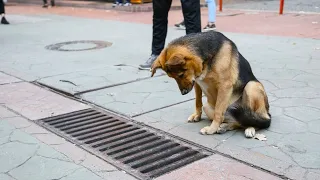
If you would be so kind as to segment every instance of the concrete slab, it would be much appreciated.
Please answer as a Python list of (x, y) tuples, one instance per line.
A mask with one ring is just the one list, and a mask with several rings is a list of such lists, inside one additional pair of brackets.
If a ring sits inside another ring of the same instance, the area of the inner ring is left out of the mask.
[[(45, 130), (22, 117), (18, 116), (19, 117), (9, 117), (1, 119), (0, 124), (0, 180), (26, 180), (33, 179), (37, 180), (50, 179), (59, 179), (70, 180), (74, 179), (78, 180), (85, 179), (99, 180), (118, 179), (136, 179), (129, 175), (118, 170), (118, 169), (93, 155), (66, 141), (57, 145), (49, 145), (52, 143), (46, 139), (39, 138), (37, 135), (50, 135), (51, 139), (57, 136)], [(32, 123), (34, 129), (30, 129)]]
[(227, 158), (220, 155), (215, 154), (213, 155), (195, 162), (175, 171), (155, 179), (160, 180), (168, 180), (166, 179), (175, 180), (181, 180), (179, 179), (188, 180), (192, 180), (213, 179), (217, 180), (222, 179), (245, 180), (249, 179), (260, 180), (266, 180), (264, 179), (273, 180), (277, 180), (282, 178), (280, 178), (267, 173), (248, 166), (232, 159)]
[[(51, 19), (37, 24), (38, 29), (45, 33), (39, 33), (34, 31), (34, 26), (31, 22), (4, 27), (1, 37), (6, 46), (1, 48), (0, 58), (4, 60), (0, 62), (0, 70), (18, 77), (24, 80), (31, 81), (37, 80), (50, 86), (72, 93), (86, 89), (94, 88), (116, 83), (149, 76), (146, 72), (140, 72), (136, 74), (137, 70), (135, 67), (144, 62), (150, 55), (151, 37), (152, 24), (138, 24), (134, 23), (81, 18), (53, 15), (19, 15), (27, 18)], [(316, 70), (320, 58), (317, 40), (309, 39), (282, 37), (256, 35), (248, 34), (230, 33), (224, 32), (228, 37), (235, 41), (242, 54), (249, 60), (254, 68), (255, 73), (263, 78), (269, 78), (272, 73), (278, 74), (283, 79), (290, 79), (300, 75), (307, 75), (304, 70)], [(107, 48), (88, 51), (64, 52), (45, 50), (46, 45), (75, 40), (100, 40), (112, 42), (112, 46)], [(185, 32), (169, 27), (166, 43), (185, 34)], [(129, 65), (120, 68), (124, 71), (118, 72), (114, 65), (122, 64)], [(65, 31), (71, 27), (79, 29), (76, 31)], [(59, 80), (66, 80), (75, 83), (77, 86), (67, 82), (62, 82)], [(124, 72), (129, 72), (122, 76), (116, 75)], [(283, 70), (285, 66), (291, 68)], [(128, 31), (128, 29), (134, 29), (134, 31)], [(14, 48), (15, 52), (11, 53)], [(95, 27), (93, 32), (92, 27)], [(135, 44), (139, 42), (138, 46)], [(111, 76), (108, 74), (115, 74)]]
[[(194, 123), (187, 123), (187, 119), (194, 109), (194, 101), (189, 102), (177, 105), (133, 118), (138, 121), (181, 137), (231, 156), (273, 172), (283, 175), (293, 179), (298, 179), (294, 172), (299, 172), (303, 175), (299, 179), (303, 179), (303, 176), (312, 169), (318, 169), (320, 164), (318, 160), (320, 149), (313, 144), (318, 142), (320, 137), (318, 133), (311, 132), (308, 128), (308, 114), (301, 120), (294, 117), (287, 116), (284, 109), (273, 105), (271, 101), (271, 112), (273, 121), (269, 129), (257, 132), (266, 135), (268, 140), (266, 142), (245, 138), (243, 130), (231, 131), (221, 135), (218, 134), (202, 136), (199, 132), (201, 128), (210, 124), (204, 115), (202, 122)], [(311, 121), (312, 124), (317, 123), (320, 119)], [(169, 129), (163, 127), (173, 127)]]
[[(66, 16), (44, 15), (40, 15), (36, 16), (26, 15), (25, 18), (37, 18), (50, 19), (50, 21), (44, 21), (38, 24), (37, 29), (44, 33), (36, 32), (32, 23), (19, 24), (12, 26), (3, 27), (5, 33), (1, 34), (2, 42), (7, 45), (1, 48), (0, 59), (2, 59), (0, 69), (7, 73), (16, 75), (24, 80), (31, 81), (37, 80), (48, 77), (80, 71), (88, 71), (99, 68), (121, 64), (131, 65), (135, 66), (146, 61), (150, 54), (150, 48), (151, 36), (141, 36), (141, 34), (148, 34), (153, 27), (149, 25), (129, 23), (120, 23), (113, 21), (86, 19)], [(45, 49), (47, 45), (75, 40), (99, 40), (111, 42), (112, 46), (106, 48), (87, 51), (73, 51), (69, 52), (53, 51)], [(78, 31), (65, 31), (72, 27)], [(174, 34), (184, 34), (180, 31), (175, 31)], [(137, 41), (140, 44), (146, 44), (148, 46), (136, 45)], [(136, 31), (131, 31), (127, 29), (133, 29)], [(177, 38), (177, 35), (172, 36)], [(92, 27), (95, 27), (93, 31)], [(129, 41), (127, 37), (130, 37)]]
[(187, 95), (182, 96), (175, 81), (166, 77), (155, 77), (147, 80), (136, 82), (121, 86), (118, 86), (101, 90), (88, 93), (81, 95), (81, 98), (108, 109), (125, 114), (129, 116), (132, 116), (150, 111), (165, 107), (166, 106), (182, 102), (193, 98), (194, 91)]
[[(93, 90), (97, 88), (112, 86), (119, 84), (126, 83), (133, 81), (140, 80), (146, 78), (150, 78), (150, 71), (140, 70), (139, 71), (138, 67), (132, 67), (128, 65), (123, 64), (118, 66), (110, 66), (102, 68), (87, 71), (83, 71), (62, 75), (55, 76), (41, 79), (42, 80), (37, 81), (47, 86), (53, 87), (62, 91), (72, 94), (79, 93), (84, 91)], [(164, 73), (160, 71), (155, 74), (155, 77)]]
[(74, 111), (84, 109), (89, 107), (83, 104), (66, 98), (54, 93), (41, 88), (29, 83), (23, 82), (19, 83), (4, 85), (0, 86), (0, 103), (4, 104), (9, 108), (15, 111), (32, 120), (35, 120), (55, 115), (62, 114)]

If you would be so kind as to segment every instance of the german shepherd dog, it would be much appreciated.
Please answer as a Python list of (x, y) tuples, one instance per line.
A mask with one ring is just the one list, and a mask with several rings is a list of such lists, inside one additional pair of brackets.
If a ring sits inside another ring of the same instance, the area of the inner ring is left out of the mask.
[[(197, 122), (201, 119), (202, 109), (212, 122), (210, 126), (204, 127), (199, 131), (203, 134), (223, 133), (229, 130), (241, 128), (245, 128), (245, 137), (254, 137), (256, 129), (269, 128), (271, 121), (271, 116), (269, 113), (269, 106), (268, 99), (263, 84), (257, 80), (252, 71), (249, 63), (239, 52), (235, 43), (219, 32), (213, 31), (199, 33), (189, 34), (176, 39), (169, 43), (154, 62), (150, 70), (152, 78), (158, 68), (165, 71), (168, 76), (175, 79), (177, 83), (182, 95), (188, 94), (194, 87), (195, 91), (195, 112), (188, 118), (188, 122)], [(202, 92), (207, 98), (207, 104), (203, 107), (202, 100)]]

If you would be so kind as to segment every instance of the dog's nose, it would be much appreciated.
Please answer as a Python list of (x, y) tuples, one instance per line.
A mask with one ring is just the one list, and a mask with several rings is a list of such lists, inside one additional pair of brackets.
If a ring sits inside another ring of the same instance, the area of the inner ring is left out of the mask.
[(187, 89), (183, 89), (181, 92), (182, 95), (186, 95), (188, 92), (188, 90)]

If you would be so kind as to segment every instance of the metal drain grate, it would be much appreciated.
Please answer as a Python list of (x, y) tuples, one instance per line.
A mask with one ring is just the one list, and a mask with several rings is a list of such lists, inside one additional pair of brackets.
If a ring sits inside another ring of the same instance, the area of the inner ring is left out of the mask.
[(87, 109), (66, 114), (43, 119), (36, 121), (41, 126), (54, 132), (107, 161), (135, 176), (140, 179), (148, 179), (157, 177), (188, 164), (208, 156), (210, 152), (172, 137), (164, 133), (161, 133), (134, 123), (126, 119), (110, 114), (93, 109)]

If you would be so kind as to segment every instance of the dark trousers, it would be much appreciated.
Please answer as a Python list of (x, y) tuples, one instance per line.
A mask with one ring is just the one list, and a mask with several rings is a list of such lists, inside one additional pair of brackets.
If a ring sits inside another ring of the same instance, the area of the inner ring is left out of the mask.
[[(43, 0), (44, 4), (47, 4), (49, 2), (47, 0)], [(51, 2), (54, 2), (54, 0), (51, 0)]]
[(5, 13), (5, 9), (4, 4), (2, 0), (0, 0), (0, 14), (4, 14)]
[[(153, 5), (153, 27), (152, 50), (152, 54), (159, 55), (164, 48), (166, 36), (167, 36), (168, 18), (168, 13), (170, 9), (172, 1), (173, 0), (154, 0), (152, 1)], [(186, 29), (186, 34), (195, 33), (201, 32), (201, 21), (200, 4), (200, 0), (181, 0), (182, 8)]]

